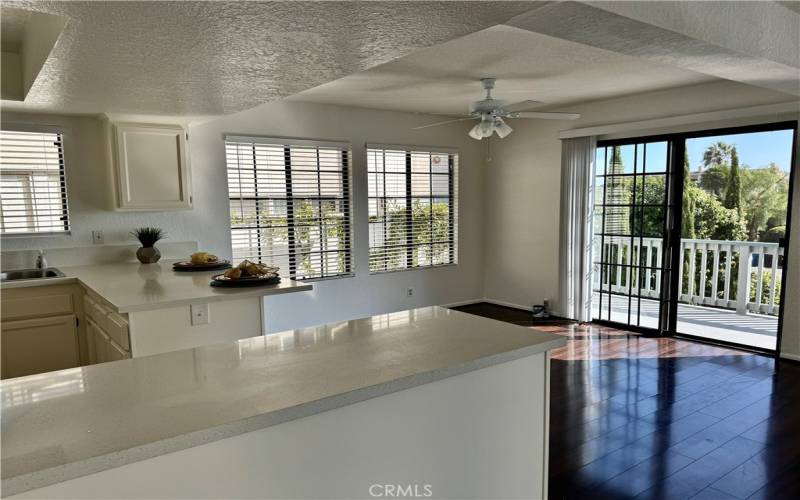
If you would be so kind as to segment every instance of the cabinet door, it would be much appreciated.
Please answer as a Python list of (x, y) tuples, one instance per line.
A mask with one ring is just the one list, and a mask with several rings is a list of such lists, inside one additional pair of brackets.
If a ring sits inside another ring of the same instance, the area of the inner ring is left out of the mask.
[(185, 131), (181, 126), (170, 126), (131, 124), (116, 124), (114, 128), (115, 132), (116, 163), (118, 184), (118, 208), (122, 210), (162, 210), (191, 208), (190, 180)]
[(45, 318), (3, 322), (0, 334), (2, 353), (2, 378), (16, 377), (75, 367), (80, 365), (78, 337), (75, 314)]

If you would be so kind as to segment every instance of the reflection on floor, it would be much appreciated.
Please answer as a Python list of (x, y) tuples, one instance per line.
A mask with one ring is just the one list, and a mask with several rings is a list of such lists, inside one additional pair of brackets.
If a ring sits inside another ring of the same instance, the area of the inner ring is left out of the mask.
[[(800, 499), (800, 443), (797, 432), (800, 415), (800, 365), (783, 361), (777, 364), (769, 357), (682, 340), (645, 338), (630, 332), (599, 326), (553, 322), (533, 327), (569, 337), (569, 345), (554, 353), (551, 368), (550, 499), (784, 499)], [(456, 309), (526, 326), (534, 325), (529, 312), (483, 303)]]
[[(752, 314), (740, 315), (732, 310), (683, 304), (679, 304), (677, 331), (685, 334), (772, 350), (776, 349), (777, 327), (777, 316), (761, 314)], [(651, 299), (641, 299), (641, 305), (635, 298), (631, 300), (630, 308), (632, 324), (636, 324), (636, 313), (640, 310), (640, 326), (658, 328), (658, 302)], [(611, 321), (628, 323), (629, 302), (627, 297), (619, 296), (612, 296), (611, 305)], [(602, 316), (599, 311), (600, 297), (596, 292), (593, 296), (593, 317), (597, 318), (608, 319), (608, 303), (604, 302)]]

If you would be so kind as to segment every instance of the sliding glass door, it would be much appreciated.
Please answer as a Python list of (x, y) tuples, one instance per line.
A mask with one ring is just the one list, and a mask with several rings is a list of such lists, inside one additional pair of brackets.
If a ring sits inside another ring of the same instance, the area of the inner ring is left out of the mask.
[(599, 142), (596, 155), (593, 234), (593, 283), (592, 318), (634, 327), (661, 330), (662, 311), (666, 311), (668, 298), (662, 292), (666, 261), (664, 253), (667, 215), (670, 208), (668, 196), (671, 176), (669, 167), (672, 150), (669, 141)]
[(592, 319), (665, 335), (681, 335), (770, 351), (775, 350), (780, 342), (781, 315), (785, 307), (783, 286), (791, 208), (791, 192), (797, 124), (791, 122), (747, 127), (598, 142), (595, 174), (592, 255)]

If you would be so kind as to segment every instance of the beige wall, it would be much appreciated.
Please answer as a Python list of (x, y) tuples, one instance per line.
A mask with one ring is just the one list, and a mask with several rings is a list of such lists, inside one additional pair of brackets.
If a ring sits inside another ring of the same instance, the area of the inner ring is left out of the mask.
[[(487, 163), (485, 205), (485, 297), (492, 300), (527, 307), (546, 298), (552, 299), (556, 308), (559, 289), (558, 277), (560, 178), (561, 145), (558, 136), (561, 130), (653, 119), (792, 101), (791, 96), (728, 82), (700, 85), (572, 106), (568, 110), (582, 113), (582, 118), (566, 126), (563, 122), (513, 120), (514, 133), (502, 141), (493, 140), (491, 161)], [(790, 275), (787, 281), (787, 304), (797, 303), (800, 295), (800, 189), (795, 188), (792, 230), (795, 248), (790, 253)], [(800, 314), (797, 308), (789, 307), (785, 319), (783, 349), (788, 353), (800, 354)], [(757, 122), (776, 121), (787, 117), (783, 115), (751, 119)], [(636, 135), (650, 132), (634, 129), (616, 136)], [(722, 126), (721, 122), (711, 122), (699, 128)], [(800, 175), (795, 175), (796, 184)]]

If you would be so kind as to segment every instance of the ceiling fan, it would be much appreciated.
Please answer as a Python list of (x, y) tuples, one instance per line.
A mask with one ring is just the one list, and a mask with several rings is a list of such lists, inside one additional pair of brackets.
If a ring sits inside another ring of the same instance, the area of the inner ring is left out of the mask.
[(485, 98), (472, 104), (469, 112), (465, 117), (414, 127), (415, 130), (457, 122), (476, 119), (481, 120), (469, 132), (470, 137), (479, 140), (490, 137), (494, 132), (501, 138), (506, 138), (513, 130), (509, 125), (505, 123), (504, 118), (529, 118), (567, 120), (572, 120), (580, 118), (580, 114), (563, 112), (539, 112), (523, 111), (541, 103), (536, 101), (528, 100), (506, 105), (501, 101), (492, 98), (491, 92), (495, 85), (496, 78), (481, 78), (481, 83), (486, 92)]

